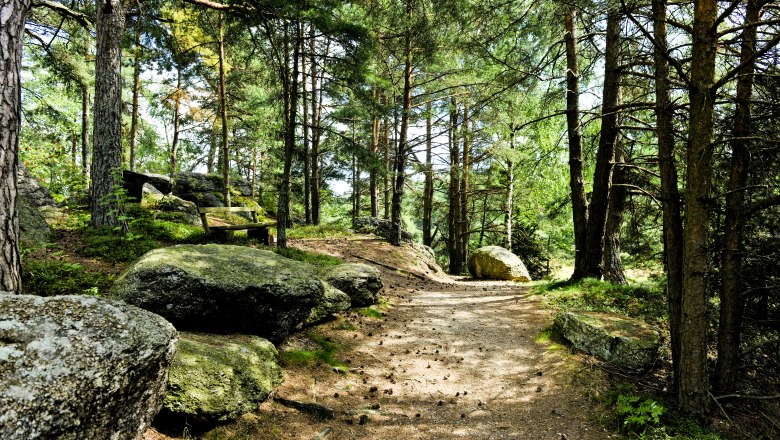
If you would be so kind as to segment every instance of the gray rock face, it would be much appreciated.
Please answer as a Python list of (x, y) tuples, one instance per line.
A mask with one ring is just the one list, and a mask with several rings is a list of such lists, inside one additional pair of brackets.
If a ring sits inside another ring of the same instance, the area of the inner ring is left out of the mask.
[[(392, 227), (392, 223), (388, 220), (370, 216), (356, 219), (356, 232), (361, 233), (372, 233), (389, 241)], [(406, 231), (402, 230), (401, 234), (402, 241), (411, 242), (413, 238), (412, 234)]]
[(171, 367), (166, 395), (161, 417), (173, 422), (186, 419), (187, 423), (210, 424), (234, 420), (243, 414), (253, 411), (263, 402), (274, 388), (282, 383), (282, 371), (278, 364), (278, 354), (276, 348), (267, 340), (259, 337), (239, 335), (220, 335), (181, 333), (178, 352)]
[(124, 188), (128, 191), (128, 195), (130, 199), (136, 202), (140, 202), (144, 191), (144, 186), (149, 185), (163, 194), (169, 194), (172, 190), (172, 183), (170, 178), (164, 175), (148, 173), (141, 173), (124, 169), (123, 176)]
[(351, 300), (350, 296), (326, 282), (323, 282), (325, 288), (322, 303), (314, 308), (312, 310), (309, 316), (304, 323), (304, 325), (310, 325), (315, 324), (324, 320), (338, 312), (348, 310), (351, 305)]
[(347, 263), (332, 267), (325, 273), (325, 280), (333, 286), (347, 294), (351, 299), (351, 307), (359, 307), (368, 306), (377, 302), (378, 298), (378, 293), (383, 286), (380, 271), (369, 265), (357, 263)]
[(17, 200), (17, 206), (19, 214), (19, 218), (20, 238), (23, 244), (30, 247), (34, 247), (46, 242), (50, 239), (52, 230), (37, 206), (29, 201), (26, 196), (20, 194)]
[(49, 190), (40, 183), (36, 178), (31, 175), (24, 165), (20, 163), (18, 168), (17, 177), (17, 194), (27, 200), (28, 203), (36, 207), (51, 206), (55, 206), (56, 204)]
[(150, 424), (162, 404), (168, 369), (176, 348), (177, 334), (173, 327), (161, 317), (118, 301), (85, 296), (38, 297), (34, 296), (0, 294), (0, 421), (0, 439), (139, 439)]
[(175, 325), (177, 329), (218, 333), (244, 333), (262, 336), (277, 344), (286, 338), (290, 330), (307, 318), (312, 308), (321, 303), (324, 289), (322, 282), (317, 278), (314, 266), (284, 258), (274, 253), (241, 246), (209, 244), (205, 245), (181, 245), (153, 250), (145, 255), (125, 271), (116, 281), (112, 289), (113, 295), (129, 303), (161, 315)]
[[(224, 188), (222, 176), (213, 174), (190, 173), (180, 173), (177, 177), (173, 189), (174, 195), (197, 204), (199, 207), (220, 207), (224, 206), (223, 192)], [(247, 197), (251, 196), (251, 185), (243, 179), (231, 179), (231, 186), (239, 192), (241, 196)]]
[(476, 250), (469, 256), (468, 263), (468, 269), (470, 274), (476, 278), (506, 280), (511, 280), (525, 282), (531, 281), (531, 277), (521, 259), (508, 250), (498, 246), (486, 246)]
[(593, 354), (621, 368), (634, 371), (648, 370), (655, 363), (661, 342), (660, 333), (657, 329), (641, 321), (631, 318), (610, 313), (592, 312), (568, 312), (557, 314), (555, 321), (555, 326), (562, 336), (571, 342), (575, 347), (588, 353)]

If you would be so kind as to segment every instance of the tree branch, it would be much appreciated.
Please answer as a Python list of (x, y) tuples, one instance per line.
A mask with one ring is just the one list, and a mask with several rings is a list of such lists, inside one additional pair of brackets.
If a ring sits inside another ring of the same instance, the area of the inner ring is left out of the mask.
[(87, 15), (69, 8), (61, 3), (51, 0), (37, 0), (31, 5), (34, 7), (45, 7), (53, 11), (64, 18), (71, 18), (86, 28), (91, 29), (93, 26), (89, 20)]

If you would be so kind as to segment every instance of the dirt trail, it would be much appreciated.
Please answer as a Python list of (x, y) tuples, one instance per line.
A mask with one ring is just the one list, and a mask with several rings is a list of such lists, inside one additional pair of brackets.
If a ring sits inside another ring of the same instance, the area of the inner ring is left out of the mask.
[[(572, 376), (581, 366), (577, 359), (537, 341), (538, 335), (551, 321), (550, 313), (519, 283), (454, 279), (429, 271), (414, 262), (414, 253), (409, 249), (399, 251), (378, 240), (297, 241), (294, 246), (340, 256), (348, 261), (366, 262), (365, 258), (405, 269), (400, 273), (381, 266), (385, 283), (384, 295), (392, 305), (383, 320), (364, 319), (357, 330), (330, 331), (336, 341), (342, 340), (349, 345), (350, 366), (359, 370), (343, 377), (335, 373), (316, 374), (316, 379), (305, 380), (306, 372), (293, 373), (277, 393), (288, 398), (312, 401), (316, 394), (317, 401), (343, 414), (331, 421), (316, 423), (309, 418), (286, 421), (283, 437), (309, 439), (332, 428), (327, 438), (400, 439), (516, 439), (605, 439), (609, 435), (589, 419), (589, 405), (581, 390), (572, 385)], [(277, 404), (265, 403), (263, 409), (292, 414)], [(436, 279), (426, 279), (409, 275), (406, 270), (419, 274), (426, 271)], [(365, 424), (360, 424), (360, 415), (366, 415)]]

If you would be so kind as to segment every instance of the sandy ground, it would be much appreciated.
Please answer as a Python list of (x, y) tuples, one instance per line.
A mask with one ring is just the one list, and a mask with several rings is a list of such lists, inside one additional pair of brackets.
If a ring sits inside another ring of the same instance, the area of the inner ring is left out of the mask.
[[(421, 263), (410, 247), (395, 248), (379, 240), (365, 238), (295, 241), (292, 246), (339, 256), (350, 262), (381, 262), (385, 286), (382, 295), (389, 301), (380, 320), (353, 313), (307, 331), (328, 338), (341, 347), (336, 356), (350, 367), (350, 373), (338, 373), (327, 365), (285, 368), (285, 382), (275, 393), (280, 397), (325, 405), (336, 412), (335, 419), (321, 421), (268, 399), (258, 411), (206, 435), (212, 438), (286, 439), (601, 439), (611, 435), (595, 423), (590, 403), (585, 396), (581, 371), (589, 367), (566, 349), (538, 337), (551, 324), (552, 316), (539, 299), (528, 294), (528, 288), (518, 283), (451, 278)], [(285, 350), (308, 343), (304, 332), (279, 348)], [(150, 430), (146, 439), (168, 438)]]

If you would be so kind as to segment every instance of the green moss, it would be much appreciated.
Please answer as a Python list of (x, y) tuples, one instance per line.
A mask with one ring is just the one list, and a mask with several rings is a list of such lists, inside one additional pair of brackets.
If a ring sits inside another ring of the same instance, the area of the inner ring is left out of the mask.
[(357, 311), (360, 315), (371, 318), (377, 319), (381, 319), (384, 315), (377, 307), (373, 306), (357, 309)]
[(344, 263), (344, 261), (339, 258), (324, 254), (310, 252), (292, 247), (284, 248), (272, 247), (274, 248), (268, 248), (277, 254), (293, 260), (299, 261), (311, 264), (317, 268), (317, 273), (322, 274), (328, 268)]
[(158, 241), (147, 237), (119, 233), (110, 228), (88, 229), (83, 230), (82, 236), (85, 246), (80, 253), (84, 256), (97, 258), (110, 262), (117, 262), (132, 261), (137, 259), (148, 252), (163, 245)]
[(330, 223), (328, 224), (300, 226), (287, 231), (287, 237), (292, 238), (302, 239), (309, 238), (327, 238), (342, 237), (350, 235), (351, 231), (344, 226), (336, 223)]
[(112, 283), (112, 276), (97, 272), (92, 272), (84, 269), (81, 265), (62, 261), (24, 261), (22, 265), (22, 283), (25, 294), (42, 296), (88, 294), (94, 295), (107, 292)]
[(288, 366), (310, 366), (319, 364), (323, 364), (346, 370), (348, 367), (337, 358), (337, 353), (340, 347), (328, 338), (311, 333), (307, 335), (310, 341), (317, 347), (309, 350), (305, 349), (299, 349), (284, 351), (279, 354), (283, 365)]

